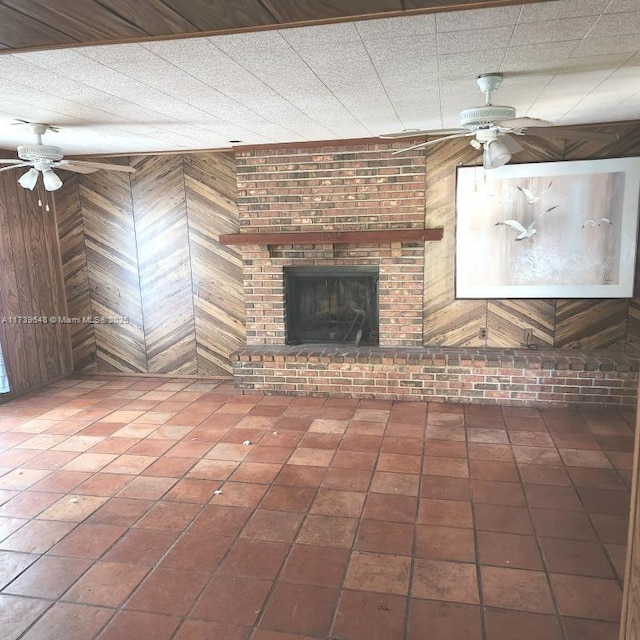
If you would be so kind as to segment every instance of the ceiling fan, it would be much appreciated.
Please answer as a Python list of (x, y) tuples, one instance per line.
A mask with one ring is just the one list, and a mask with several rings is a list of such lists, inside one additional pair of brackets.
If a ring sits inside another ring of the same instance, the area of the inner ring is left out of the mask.
[(16, 148), (19, 159), (12, 160), (6, 159), (0, 159), (0, 163), (8, 166), (0, 168), (0, 172), (21, 167), (31, 167), (17, 181), (25, 189), (33, 190), (41, 173), (45, 190), (54, 191), (60, 188), (63, 183), (60, 177), (52, 170), (59, 169), (85, 174), (91, 173), (101, 170), (109, 170), (125, 172), (135, 172), (134, 168), (128, 166), (105, 163), (73, 160), (65, 160), (62, 149), (56, 146), (42, 144), (42, 136), (48, 131), (59, 131), (56, 127), (46, 124), (21, 121), (21, 123), (30, 125), (38, 143), (34, 145), (20, 145)]
[(463, 110), (460, 114), (460, 129), (439, 131), (406, 130), (402, 132), (378, 136), (384, 139), (394, 139), (424, 135), (446, 134), (441, 137), (421, 143), (393, 152), (393, 156), (406, 151), (427, 147), (446, 140), (467, 137), (473, 137), (469, 144), (483, 153), (483, 165), (485, 169), (495, 169), (509, 162), (513, 154), (523, 150), (513, 136), (530, 136), (587, 139), (606, 141), (615, 141), (618, 137), (614, 134), (577, 130), (552, 125), (549, 121), (528, 117), (516, 118), (516, 109), (510, 106), (492, 105), (491, 98), (503, 81), (503, 73), (488, 73), (478, 76), (477, 83), (480, 89), (485, 95), (485, 104)]

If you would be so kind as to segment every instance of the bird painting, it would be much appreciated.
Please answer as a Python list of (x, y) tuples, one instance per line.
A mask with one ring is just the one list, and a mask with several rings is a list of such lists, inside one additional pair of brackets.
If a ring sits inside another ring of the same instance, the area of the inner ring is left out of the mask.
[(606, 218), (600, 218), (600, 219), (596, 221), (592, 219), (590, 219), (586, 220), (582, 226), (583, 230), (586, 227), (602, 226), (603, 222), (605, 224), (613, 225), (613, 223), (610, 219)]
[(536, 195), (528, 189), (523, 187), (517, 186), (517, 188), (526, 198), (529, 205), (534, 205), (538, 203), (541, 199), (544, 194), (549, 190), (553, 183), (552, 180), (547, 187), (543, 191)]
[(537, 217), (526, 227), (523, 224), (516, 220), (510, 219), (502, 221), (496, 223), (495, 226), (502, 225), (508, 226), (518, 231), (518, 235), (513, 239), (516, 241), (521, 241), (526, 239), (530, 242), (533, 242), (533, 236), (538, 232), (535, 228), (536, 223), (545, 215), (558, 208), (558, 204), (549, 208)]

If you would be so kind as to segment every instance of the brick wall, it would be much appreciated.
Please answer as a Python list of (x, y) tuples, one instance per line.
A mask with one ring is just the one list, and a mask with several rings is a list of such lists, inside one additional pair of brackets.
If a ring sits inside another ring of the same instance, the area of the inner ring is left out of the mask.
[[(238, 151), (237, 159), (238, 201), (241, 231), (251, 233), (403, 229), (424, 227), (425, 187), (425, 156), (415, 152), (394, 157), (389, 151), (403, 147), (403, 143)], [(373, 265), (379, 268), (378, 296), (381, 346), (418, 346), (422, 344), (422, 318), (424, 283), (424, 243), (384, 243), (380, 244), (263, 245), (243, 247), (243, 267), (247, 339), (248, 345), (284, 345), (286, 340), (284, 298), (284, 266), (340, 266)]]

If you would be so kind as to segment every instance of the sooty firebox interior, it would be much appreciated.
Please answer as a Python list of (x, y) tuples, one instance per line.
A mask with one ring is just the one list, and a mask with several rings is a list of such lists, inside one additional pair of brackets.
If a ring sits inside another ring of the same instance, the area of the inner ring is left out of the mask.
[(287, 330), (287, 344), (328, 343), (367, 345), (378, 345), (379, 336), (378, 317), (378, 267), (285, 267), (285, 295)]

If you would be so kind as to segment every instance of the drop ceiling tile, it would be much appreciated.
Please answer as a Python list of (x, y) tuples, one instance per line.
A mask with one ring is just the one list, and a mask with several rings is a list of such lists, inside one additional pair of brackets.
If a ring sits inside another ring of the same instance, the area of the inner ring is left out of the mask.
[(557, 41), (577, 40), (583, 38), (596, 21), (597, 16), (584, 16), (586, 17), (561, 19), (549, 21), (518, 24), (514, 30), (513, 37), (512, 46), (516, 46)]
[(436, 14), (436, 26), (438, 33), (449, 31), (453, 31), (488, 28), (512, 25), (516, 24), (520, 11), (520, 7), (515, 6), (511, 7), (487, 8), (472, 10), (445, 12)]
[(450, 54), (506, 47), (509, 43), (512, 37), (513, 27), (510, 26), (506, 27), (501, 27), (445, 32), (439, 32), (437, 36), (437, 46), (439, 54)]
[(590, 34), (594, 37), (613, 37), (629, 35), (637, 35), (640, 31), (640, 11), (634, 11), (632, 12), (607, 14), (599, 17), (594, 26)]
[(493, 49), (473, 53), (447, 54), (438, 55), (438, 64), (440, 72), (443, 76), (456, 79), (466, 79), (470, 81), (474, 80), (479, 74), (491, 72), (499, 68), (504, 56), (504, 50), (500, 49)]
[(437, 64), (434, 56), (437, 52), (435, 36), (418, 37), (414, 36), (409, 37), (391, 38), (368, 40), (364, 42), (366, 49), (375, 65), (379, 67), (383, 65), (401, 69), (410, 68), (426, 69), (437, 72)]
[(504, 61), (504, 65), (508, 65), (514, 63), (523, 62), (530, 70), (545, 69), (548, 62), (564, 60), (572, 54), (579, 42), (577, 39), (572, 41), (544, 43), (529, 45), (509, 47), (505, 54)]
[(345, 22), (334, 24), (292, 28), (280, 31), (284, 38), (294, 46), (301, 45), (307, 46), (322, 45), (339, 45), (343, 43), (356, 42), (362, 41), (354, 23)]
[(573, 52), (572, 57), (581, 57), (587, 55), (604, 55), (627, 52), (631, 54), (638, 50), (639, 44), (637, 35), (633, 34), (629, 34), (625, 36), (607, 37), (594, 37), (588, 36), (581, 41)]
[(523, 5), (519, 21), (521, 23), (546, 21), (559, 19), (593, 15), (597, 15), (607, 7), (609, 0), (558, 0), (560, 1), (544, 2)]
[(610, 0), (604, 11), (606, 13), (627, 12), (637, 10), (638, 6), (637, 0)]
[(382, 38), (401, 38), (414, 35), (422, 35), (435, 34), (436, 30), (436, 17), (433, 13), (424, 15), (406, 16), (395, 18), (385, 18), (359, 21), (355, 23), (356, 28), (363, 40), (367, 41), (371, 39)]

